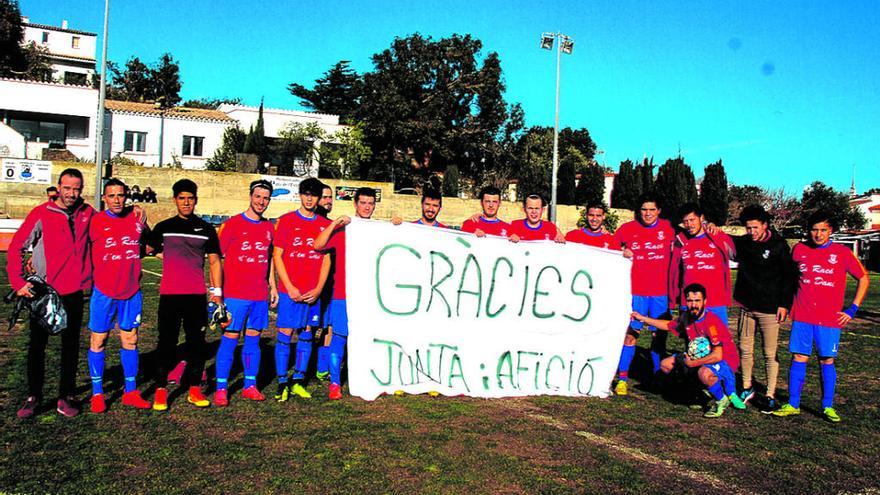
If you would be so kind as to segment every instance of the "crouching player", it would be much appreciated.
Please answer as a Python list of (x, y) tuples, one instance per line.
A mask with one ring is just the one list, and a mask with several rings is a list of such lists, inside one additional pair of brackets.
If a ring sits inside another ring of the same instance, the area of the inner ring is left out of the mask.
[[(837, 376), (834, 363), (837, 353), (841, 327), (849, 323), (855, 315), (867, 292), (869, 284), (869, 277), (865, 269), (849, 249), (830, 240), (834, 225), (829, 212), (818, 211), (808, 218), (809, 240), (798, 244), (792, 249), (792, 257), (800, 272), (797, 289), (792, 310), (792, 327), (789, 347), (792, 357), (789, 379), (789, 402), (771, 414), (778, 416), (800, 415), (800, 397), (806, 374), (807, 363), (815, 341), (821, 366), (823, 414), (828, 421), (835, 423), (841, 420), (833, 405)], [(858, 283), (853, 302), (848, 308), (841, 310), (844, 300), (847, 273), (857, 279)]]
[(89, 230), (94, 283), (89, 306), (89, 327), (91, 331), (88, 363), (92, 384), (91, 411), (97, 414), (106, 412), (106, 403), (103, 390), (103, 376), (105, 365), (105, 346), (111, 329), (118, 324), (121, 343), (120, 356), (124, 377), (123, 405), (144, 409), (150, 408), (151, 404), (142, 398), (137, 388), (138, 358), (137, 342), (142, 310), (142, 296), (139, 286), (141, 274), (142, 236), (145, 240), (147, 226), (125, 204), (128, 189), (123, 182), (117, 179), (109, 179), (104, 185), (103, 200), (107, 208), (104, 212), (94, 215)]
[(735, 373), (739, 366), (739, 357), (726, 323), (713, 313), (707, 310), (706, 290), (701, 284), (689, 284), (684, 290), (687, 311), (676, 320), (661, 320), (645, 316), (637, 312), (633, 312), (632, 317), (638, 321), (662, 329), (666, 329), (679, 335), (685, 334), (688, 341), (701, 337), (707, 338), (711, 346), (711, 352), (703, 358), (692, 359), (686, 354), (679, 354), (667, 357), (661, 361), (660, 367), (661, 373), (668, 374), (675, 370), (691, 374), (695, 372), (698, 379), (708, 390), (715, 400), (715, 405), (703, 415), (709, 418), (720, 417), (731, 402), (737, 409), (745, 409), (745, 405), (736, 394)]
[[(312, 397), (305, 387), (306, 372), (310, 361), (314, 337), (313, 330), (321, 326), (320, 297), (329, 274), (331, 261), (328, 254), (318, 252), (313, 248), (316, 238), (330, 222), (315, 212), (323, 191), (323, 185), (318, 179), (310, 178), (302, 181), (299, 186), (300, 208), (281, 217), (276, 226), (274, 253), (274, 265), (284, 289), (280, 295), (277, 324), (278, 330), (275, 348), (275, 361), (279, 388), (274, 398), (279, 401), (286, 401), (290, 391), (305, 400)], [(288, 386), (288, 369), (292, 336), (294, 330), (298, 331), (292, 388)]]
[[(342, 398), (341, 387), (341, 367), (345, 352), (348, 334), (348, 321), (346, 301), (345, 276), (346, 255), (345, 226), (352, 221), (348, 216), (341, 216), (333, 221), (315, 240), (315, 249), (321, 251), (335, 251), (335, 267), (333, 275), (333, 296), (329, 308), (329, 324), (332, 328), (329, 357), (330, 363), (330, 381), (328, 397), (332, 400), (338, 400)], [(364, 187), (358, 189), (354, 194), (355, 213), (358, 218), (369, 219), (372, 215), (375, 208), (376, 194), (374, 189)]]
[(244, 212), (230, 219), (221, 226), (218, 235), (221, 252), (224, 258), (224, 302), (231, 315), (230, 325), (225, 329), (218, 348), (216, 363), (217, 387), (214, 398), (215, 405), (221, 407), (228, 406), (228, 381), (240, 332), (245, 332), (242, 359), (244, 370), (244, 384), (242, 398), (259, 401), (266, 399), (258, 390), (256, 381), (260, 360), (260, 333), (268, 327), (268, 307), (277, 305), (278, 295), (270, 262), (270, 252), (274, 231), (273, 226), (263, 215), (269, 205), (273, 189), (272, 184), (265, 180), (256, 180), (250, 184), (249, 208)]

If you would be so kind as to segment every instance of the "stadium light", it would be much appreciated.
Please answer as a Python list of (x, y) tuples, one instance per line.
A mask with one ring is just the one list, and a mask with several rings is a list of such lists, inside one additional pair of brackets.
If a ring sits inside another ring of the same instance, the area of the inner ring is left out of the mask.
[(557, 54), (556, 77), (554, 138), (551, 189), (550, 220), (555, 223), (557, 219), (557, 188), (558, 166), (558, 150), (559, 116), (560, 80), (561, 58), (561, 53), (571, 54), (572, 52), (574, 43), (572, 38), (562, 33), (548, 33), (544, 32), (541, 38), (541, 48), (550, 50), (553, 46), (554, 40), (558, 37)]

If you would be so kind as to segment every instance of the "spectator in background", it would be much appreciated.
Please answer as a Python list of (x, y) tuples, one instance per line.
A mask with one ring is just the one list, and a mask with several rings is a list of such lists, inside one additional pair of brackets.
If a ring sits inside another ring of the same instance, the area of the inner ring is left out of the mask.
[(143, 202), (144, 200), (143, 196), (140, 189), (138, 185), (133, 185), (131, 188), (131, 192), (130, 194), (132, 202)]
[(57, 200), (59, 196), (59, 194), (58, 190), (56, 186), (51, 186), (46, 189), (47, 199), (48, 201), (53, 202)]
[(157, 199), (156, 194), (150, 187), (145, 187), (143, 191), (141, 196), (141, 200), (146, 203), (157, 203)]

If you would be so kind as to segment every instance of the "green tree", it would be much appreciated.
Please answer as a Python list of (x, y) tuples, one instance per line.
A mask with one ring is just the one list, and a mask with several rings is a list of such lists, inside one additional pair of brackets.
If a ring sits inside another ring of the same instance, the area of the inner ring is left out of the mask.
[(53, 70), (49, 58), (49, 52), (47, 47), (31, 42), (24, 45), (23, 50), (26, 62), (26, 66), (25, 77), (35, 81), (52, 82), (53, 78)]
[(586, 164), (582, 155), (577, 149), (573, 149), (560, 160), (557, 175), (557, 203), (564, 205), (573, 205), (577, 204), (575, 191), (577, 182), (577, 174), (579, 170), (586, 168)]
[(24, 35), (20, 9), (17, 0), (0, 0), (0, 76), (10, 76), (19, 75), (26, 71), (28, 67), (25, 53), (21, 45)]
[(341, 129), (328, 138), (328, 142), (323, 142), (320, 148), (320, 161), (319, 176), (343, 179), (352, 179), (358, 176), (360, 164), (371, 156), (369, 147), (365, 144), (363, 129), (359, 123)]
[(705, 168), (699, 196), (699, 200), (706, 219), (718, 225), (724, 225), (728, 216), (728, 184), (726, 174), (721, 159)]
[(449, 197), (458, 197), (460, 190), (460, 175), (457, 166), (453, 164), (448, 167), (443, 177), (442, 186), (442, 195)]
[(635, 209), (639, 194), (639, 185), (634, 171), (633, 162), (628, 159), (621, 162), (618, 172), (614, 179), (611, 199), (612, 207), (623, 209)]
[(279, 133), (279, 137), (272, 146), (273, 160), (278, 166), (279, 175), (305, 176), (314, 165), (314, 161), (320, 157), (314, 143), (327, 140), (327, 133), (316, 123), (312, 122), (307, 124), (291, 123), (285, 126)]
[(120, 71), (116, 64), (108, 65), (108, 72), (112, 71), (112, 78), (114, 87), (113, 96), (127, 101), (144, 102), (155, 98), (155, 93), (152, 87), (150, 68), (137, 57), (132, 57), (125, 63), (125, 69)]
[(755, 204), (763, 206), (765, 209), (769, 208), (770, 204), (764, 190), (757, 186), (751, 185), (739, 186), (731, 184), (728, 190), (728, 203), (727, 224), (732, 225), (740, 225), (739, 216), (744, 207)]
[[(639, 165), (636, 165), (634, 171), (636, 183), (636, 193), (635, 197), (637, 202), (638, 197), (645, 193), (652, 191), (654, 183), (654, 170), (653, 157), (649, 159), (646, 156)], [(637, 207), (641, 205), (633, 205)]]
[(240, 105), (242, 102), (241, 98), (235, 97), (237, 98), (202, 98), (186, 100), (182, 103), (182, 107), (214, 110), (218, 109), (220, 105), (225, 104), (236, 105)]
[(590, 164), (582, 167), (580, 170), (581, 177), (576, 190), (576, 204), (579, 206), (585, 206), (591, 203), (604, 203), (605, 185), (605, 170), (597, 164)]
[(182, 85), (179, 72), (180, 71), (178, 63), (173, 58), (170, 53), (165, 53), (160, 58), (155, 68), (149, 69), (150, 95), (153, 99), (159, 100), (163, 100), (168, 107), (175, 107), (180, 103), (181, 99), (179, 95)]
[(814, 212), (818, 210), (823, 210), (831, 212), (833, 216), (832, 220), (837, 224), (838, 228), (862, 229), (867, 221), (860, 209), (850, 206), (848, 194), (837, 191), (820, 181), (815, 181), (803, 191), (801, 202), (801, 225), (806, 229), (810, 228), (806, 219)]
[(690, 202), (697, 202), (697, 194), (694, 174), (690, 166), (685, 163), (681, 156), (669, 159), (659, 168), (654, 185), (654, 192), (660, 201), (661, 215), (676, 224), (680, 221), (677, 210), (684, 204)]
[(435, 172), (443, 172), (450, 164), (456, 164), (461, 174), (476, 181), (482, 181), (484, 160), (509, 116), (507, 108), (500, 96), (504, 90), (498, 56), (493, 51), (481, 58), (482, 43), (468, 35), (455, 35), (438, 40), (416, 34), (403, 38), (396, 38), (390, 48), (372, 56), (373, 70), (363, 75), (363, 95), (355, 117), (364, 124), (365, 134), (373, 155), (361, 170), (364, 177), (389, 178), (393, 168), (398, 182), (412, 181), (422, 182)]
[(348, 124), (353, 123), (355, 114), (360, 104), (360, 99), (363, 93), (363, 81), (360, 75), (349, 66), (349, 61), (343, 60), (338, 62), (315, 81), (313, 88), (309, 89), (299, 83), (290, 83), (287, 88), (292, 95), (300, 98), (302, 105), (317, 112), (336, 115), (340, 116), (340, 122)]
[[(258, 166), (259, 170), (263, 170), (266, 162), (270, 161), (270, 153), (265, 140), (265, 136), (263, 114), (263, 101), (261, 101), (258, 112), (257, 122), (249, 130), (246, 136), (243, 148), (243, 153), (247, 153), (257, 155), (258, 159)], [(284, 147), (284, 142), (279, 144)]]
[(226, 128), (222, 137), (221, 146), (217, 148), (213, 156), (208, 160), (206, 165), (208, 170), (219, 171), (233, 171), (236, 167), (236, 154), (243, 152), (246, 133), (237, 125)]

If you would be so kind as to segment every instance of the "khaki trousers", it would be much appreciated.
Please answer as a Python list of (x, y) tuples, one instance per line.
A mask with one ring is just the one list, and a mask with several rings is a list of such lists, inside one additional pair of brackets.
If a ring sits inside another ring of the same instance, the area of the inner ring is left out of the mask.
[(780, 325), (777, 321), (776, 314), (763, 313), (742, 308), (738, 324), (739, 344), (743, 387), (748, 388), (752, 386), (752, 381), (754, 362), (754, 349), (756, 330), (761, 331), (767, 379), (767, 396), (775, 397), (779, 368), (779, 363), (777, 357), (777, 350), (779, 330)]

